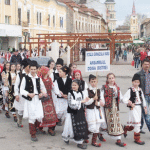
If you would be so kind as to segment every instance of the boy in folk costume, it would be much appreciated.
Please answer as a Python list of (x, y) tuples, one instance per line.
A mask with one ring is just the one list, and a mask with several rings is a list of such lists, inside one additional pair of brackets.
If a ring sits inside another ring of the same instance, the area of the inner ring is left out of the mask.
[[(89, 97), (89, 101), (85, 103), (86, 107), (86, 117), (88, 125), (88, 129), (89, 133), (93, 133), (92, 140), (92, 145), (96, 147), (100, 147), (101, 145), (101, 144), (96, 142), (97, 140), (98, 134), (99, 136), (99, 131), (101, 123), (102, 122), (104, 121), (104, 114), (101, 112), (100, 107), (101, 105), (103, 108), (104, 104), (104, 99), (102, 94), (101, 93), (100, 89), (97, 89), (97, 86), (98, 82), (96, 76), (95, 76), (91, 74), (89, 76), (89, 81), (90, 85), (88, 89), (87, 88), (88, 96), (86, 97)], [(105, 141), (105, 139), (102, 140)]]
[(30, 63), (30, 59), (26, 59), (26, 57), (22, 62), (22, 64), (23, 70), (18, 73), (17, 76), (14, 89), (15, 91), (15, 95), (14, 93), (15, 97), (14, 106), (18, 111), (18, 121), (17, 123), (18, 127), (23, 127), (22, 123), (23, 113), (24, 107), (24, 103), (25, 99), (20, 95), (20, 88), (21, 82), (24, 76), (28, 75), (30, 70), (29, 67)]
[(125, 138), (127, 135), (127, 131), (134, 131), (134, 142), (140, 145), (144, 145), (145, 143), (145, 142), (140, 140), (140, 134), (141, 118), (141, 113), (142, 115), (141, 109), (142, 111), (141, 107), (144, 107), (145, 113), (146, 115), (147, 113), (147, 111), (146, 104), (142, 89), (139, 86), (141, 81), (140, 80), (140, 76), (137, 74), (136, 73), (133, 77), (132, 82), (132, 87), (128, 89), (128, 90), (124, 96), (123, 98), (123, 102), (129, 105), (126, 105), (130, 108), (129, 113), (129, 122), (126, 123), (129, 125), (125, 126), (124, 127), (124, 134)]
[(42, 118), (44, 117), (42, 104), (40, 99), (38, 99), (44, 96), (47, 97), (47, 92), (43, 82), (41, 78), (38, 77), (36, 73), (37, 73), (37, 62), (35, 61), (31, 61), (30, 66), (30, 72), (27, 76), (23, 77), (20, 88), (20, 93), (25, 100), (24, 105), (24, 111), (23, 118), (28, 118), (29, 120), (29, 128), (31, 136), (31, 140), (33, 141), (37, 141), (36, 134), (36, 121), (41, 122), (42, 122)]

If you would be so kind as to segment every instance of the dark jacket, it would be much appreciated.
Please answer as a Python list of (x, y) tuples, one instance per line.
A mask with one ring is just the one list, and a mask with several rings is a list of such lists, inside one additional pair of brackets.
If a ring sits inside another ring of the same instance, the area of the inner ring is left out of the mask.
[[(145, 74), (143, 68), (142, 70), (136, 73), (137, 74), (141, 75), (140, 76), (141, 81), (140, 84), (140, 88), (142, 88), (142, 90), (145, 96)], [(150, 72), (150, 71), (149, 70), (149, 72)]]
[(19, 53), (16, 57), (16, 55), (12, 55), (10, 62), (11, 63), (20, 63), (21, 65), (22, 59), (20, 55)]

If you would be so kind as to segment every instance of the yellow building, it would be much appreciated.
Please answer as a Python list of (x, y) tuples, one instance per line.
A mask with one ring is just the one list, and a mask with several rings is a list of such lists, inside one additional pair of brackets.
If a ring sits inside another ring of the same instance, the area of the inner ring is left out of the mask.
[(19, 48), (19, 44), (20, 42), (25, 40), (25, 35), (26, 37), (27, 43), (29, 40), (30, 42), (29, 37), (36, 37), (36, 34), (45, 33), (61, 33), (66, 32), (66, 5), (56, 0), (0, 0), (0, 50), (7, 50), (9, 46), (12, 47)]
[(132, 14), (130, 20), (130, 33), (131, 31), (132, 40), (139, 38), (138, 37), (139, 32), (138, 19), (135, 9), (135, 6), (133, 2)]

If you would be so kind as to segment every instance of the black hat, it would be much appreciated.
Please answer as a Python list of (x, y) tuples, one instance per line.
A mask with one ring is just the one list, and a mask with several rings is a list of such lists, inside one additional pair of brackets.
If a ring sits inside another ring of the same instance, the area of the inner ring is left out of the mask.
[(58, 57), (56, 64), (57, 66), (59, 64), (63, 66), (63, 61), (64, 63), (63, 59), (59, 58)]
[(138, 80), (141, 81), (140, 79), (140, 75), (139, 74), (135, 74), (132, 79), (132, 81)]
[(80, 86), (81, 81), (77, 79), (75, 79), (71, 82), (74, 82), (78, 84)]
[(33, 60), (30, 62), (30, 67), (34, 67), (38, 68), (38, 64), (37, 61)]
[(91, 79), (95, 79), (97, 77), (91, 74), (89, 76), (89, 83)]
[(29, 64), (30, 65), (31, 60), (26, 58), (24, 60), (23, 58), (21, 65), (24, 67), (22, 68), (26, 68)]
[(67, 74), (69, 73), (69, 68), (66, 66), (64, 66), (60, 69)]

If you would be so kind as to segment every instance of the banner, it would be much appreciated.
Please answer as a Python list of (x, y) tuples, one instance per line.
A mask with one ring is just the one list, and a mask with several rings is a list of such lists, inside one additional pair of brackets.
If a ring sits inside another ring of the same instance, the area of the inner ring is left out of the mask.
[(110, 71), (110, 51), (108, 50), (106, 51), (87, 51), (86, 54), (86, 58), (85, 62), (86, 64), (85, 63), (86, 68), (86, 72), (90, 72), (103, 71)]

